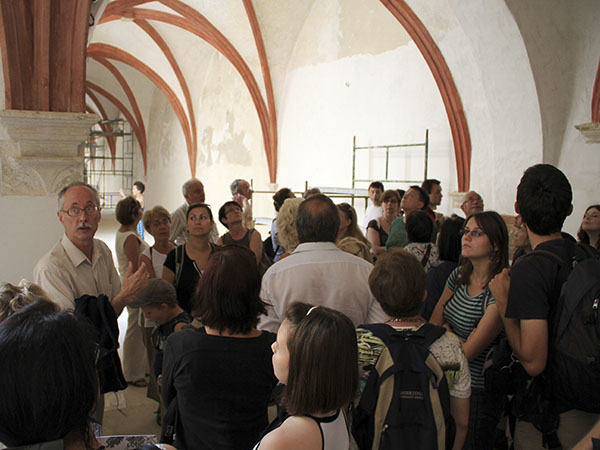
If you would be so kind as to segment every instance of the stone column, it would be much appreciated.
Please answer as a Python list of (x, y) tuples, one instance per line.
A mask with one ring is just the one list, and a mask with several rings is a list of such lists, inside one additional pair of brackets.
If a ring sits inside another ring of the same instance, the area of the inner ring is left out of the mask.
[(60, 112), (47, 112), (12, 110), (2, 110), (0, 114), (0, 151), (1, 155), (0, 192), (2, 196), (46, 196), (54, 194), (71, 181), (82, 180), (83, 172), (83, 144), (91, 128), (100, 119), (97, 115), (91, 114)]

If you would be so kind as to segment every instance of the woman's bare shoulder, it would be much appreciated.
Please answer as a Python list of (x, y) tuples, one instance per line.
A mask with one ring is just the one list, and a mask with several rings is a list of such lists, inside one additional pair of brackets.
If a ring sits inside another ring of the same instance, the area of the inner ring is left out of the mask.
[(313, 420), (305, 416), (292, 416), (286, 420), (282, 425), (265, 436), (261, 442), (259, 450), (278, 450), (282, 449), (291, 450), (321, 450), (322, 444), (321, 432), (317, 423)]

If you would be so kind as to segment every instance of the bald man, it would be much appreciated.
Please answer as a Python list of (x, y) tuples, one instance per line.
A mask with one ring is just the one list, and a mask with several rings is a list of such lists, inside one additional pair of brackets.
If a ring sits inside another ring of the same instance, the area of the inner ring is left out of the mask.
[(461, 209), (465, 215), (466, 218), (476, 213), (482, 212), (484, 209), (484, 202), (481, 196), (475, 191), (470, 191), (465, 194), (463, 202), (461, 205)]

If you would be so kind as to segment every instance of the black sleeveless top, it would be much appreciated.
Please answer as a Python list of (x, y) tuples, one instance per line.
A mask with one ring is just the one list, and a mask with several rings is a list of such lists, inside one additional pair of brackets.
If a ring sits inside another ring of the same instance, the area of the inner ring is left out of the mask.
[(230, 233), (228, 232), (221, 237), (223, 245), (236, 245), (247, 248), (250, 248), (250, 237), (254, 231), (252, 228), (251, 230), (247, 230), (246, 234), (240, 239), (236, 240), (232, 238)]

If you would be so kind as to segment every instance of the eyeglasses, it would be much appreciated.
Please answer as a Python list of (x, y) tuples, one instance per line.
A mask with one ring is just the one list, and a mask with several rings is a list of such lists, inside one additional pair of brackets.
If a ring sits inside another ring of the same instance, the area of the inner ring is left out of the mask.
[(480, 197), (471, 197), (464, 200), (463, 205), (469, 203), (467, 204), (479, 203), (483, 203), (483, 199)]
[(151, 225), (157, 227), (161, 225), (166, 225), (170, 223), (169, 219), (165, 218), (161, 219), (163, 220), (156, 220), (151, 223)]
[(67, 210), (62, 210), (62, 212), (66, 213), (68, 216), (73, 217), (79, 217), (82, 211), (83, 212), (88, 216), (95, 215), (99, 210), (98, 206), (93, 205), (89, 205), (84, 208), (76, 207), (72, 207)]
[(462, 231), (461, 229), (461, 236), (465, 237), (466, 236), (470, 235), (472, 237), (478, 237), (476, 238), (483, 236), (485, 233), (482, 231), (477, 229), (471, 230), (467, 229), (463, 229)]

